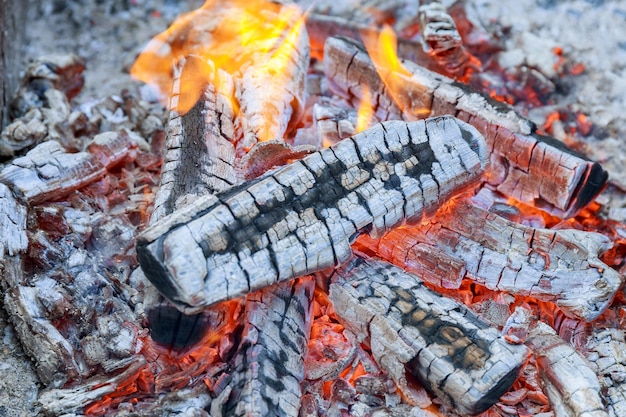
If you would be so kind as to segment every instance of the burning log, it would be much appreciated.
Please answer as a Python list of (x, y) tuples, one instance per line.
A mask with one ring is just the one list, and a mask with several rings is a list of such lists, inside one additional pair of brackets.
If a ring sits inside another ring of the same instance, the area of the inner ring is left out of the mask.
[[(601, 234), (570, 229), (554, 230), (529, 227), (508, 220), (496, 214), (478, 207), (468, 200), (462, 200), (446, 206), (426, 225), (420, 228), (397, 229), (390, 238), (384, 237), (377, 241), (361, 238), (358, 242), (369, 248), (378, 250), (380, 255), (403, 267), (407, 262), (413, 271), (431, 276), (427, 271), (429, 265), (441, 259), (440, 269), (448, 269), (447, 279), (435, 277), (429, 278), (428, 282), (447, 287), (454, 283), (460, 284), (458, 277), (462, 270), (453, 266), (460, 261), (467, 271), (470, 278), (492, 290), (506, 291), (511, 294), (535, 297), (541, 300), (553, 302), (567, 314), (588, 321), (595, 320), (610, 304), (623, 282), (619, 273), (602, 262), (598, 257), (612, 246), (609, 239)], [(422, 266), (416, 262), (415, 250), (421, 250), (428, 264)]]
[(146, 275), (164, 295), (182, 311), (193, 312), (219, 301), (232, 298), (263, 287), (317, 271), (347, 260), (351, 256), (350, 239), (368, 229), (375, 237), (403, 222), (415, 223), (432, 214), (448, 199), (478, 181), (486, 163), (486, 148), (482, 138), (473, 127), (450, 117), (441, 117), (413, 123), (386, 122), (291, 164), (233, 191), (206, 197), (167, 217), (143, 232), (136, 242), (139, 260)]
[[(177, 209), (183, 207), (191, 200), (203, 195), (212, 194), (229, 188), (236, 183), (235, 163), (236, 131), (235, 114), (230, 98), (234, 92), (234, 85), (231, 76), (223, 71), (215, 70), (210, 63), (195, 55), (182, 58), (174, 69), (174, 83), (171, 99), (170, 119), (163, 157), (160, 184), (151, 216), (151, 224)], [(191, 87), (190, 83), (203, 92), (193, 105), (187, 102), (195, 99), (195, 95), (185, 91)], [(183, 112), (178, 109), (180, 101), (181, 107), (190, 110)], [(206, 80), (198, 79), (207, 76)], [(186, 83), (185, 87), (180, 86)]]
[(227, 416), (272, 415), (297, 417), (300, 408), (301, 394), (300, 384), (305, 376), (304, 360), (310, 329), (311, 302), (314, 288), (314, 281), (308, 277), (280, 284), (251, 294), (246, 299), (247, 317), (241, 344), (233, 361), (232, 380), (232, 392), (222, 411), (222, 415)]
[(426, 50), (446, 71), (449, 74), (464, 78), (470, 69), (480, 67), (479, 61), (466, 51), (463, 45), (461, 37), (456, 27), (454, 20), (446, 11), (444, 6), (438, 0), (419, 5), (419, 15), (418, 13), (420, 34)]
[(607, 413), (600, 394), (601, 389), (600, 384), (596, 375), (585, 360), (576, 350), (561, 339), (550, 326), (539, 321), (535, 328), (531, 330), (526, 343), (533, 351), (536, 358), (540, 376), (546, 393), (557, 417), (573, 416), (608, 417)]
[(22, 198), (29, 204), (37, 204), (48, 200), (60, 198), (103, 177), (108, 169), (120, 163), (130, 156), (137, 146), (130, 138), (126, 131), (108, 132), (97, 135), (87, 148), (87, 152), (67, 153), (57, 141), (50, 141), (42, 143), (31, 150), (25, 156), (15, 159), (0, 172), (0, 182), (9, 186)]
[(258, 0), (231, 0), (218, 2), (206, 2), (203, 7), (177, 20), (169, 29), (152, 40), (134, 64), (131, 72), (141, 80), (158, 84), (162, 92), (170, 93), (172, 62), (191, 54), (213, 61), (220, 68), (232, 75), (235, 86), (235, 100), (241, 119), (243, 138), (240, 143), (242, 152), (248, 151), (259, 141), (282, 139), (297, 123), (303, 109), (305, 79), (309, 61), (309, 43), (299, 8), (293, 4)]
[(461, 413), (476, 414), (485, 410), (495, 403), (501, 395), (511, 387), (528, 356), (527, 347), (507, 343), (495, 328), (491, 328), (463, 305), (440, 295), (427, 288), (419, 278), (387, 263), (357, 258), (349, 264), (339, 269), (330, 289), (330, 297), (336, 312), (346, 326), (370, 345), (374, 359), (386, 370), (400, 388), (407, 387), (407, 372), (414, 377), (428, 390)]
[(486, 137), (491, 155), (491, 167), (489, 175), (485, 176), (485, 181), (499, 191), (522, 202), (535, 205), (556, 215), (566, 217), (572, 216), (593, 199), (606, 185), (608, 175), (599, 164), (583, 158), (555, 139), (537, 134), (535, 125), (515, 112), (512, 107), (471, 91), (465, 86), (407, 61), (396, 61), (395, 69), (386, 64), (375, 64), (360, 44), (346, 38), (332, 38), (327, 41), (324, 63), (326, 75), (340, 94), (359, 101), (363, 99), (365, 85), (378, 103), (376, 114), (382, 120), (392, 117), (410, 120), (444, 114), (452, 114), (474, 125)]

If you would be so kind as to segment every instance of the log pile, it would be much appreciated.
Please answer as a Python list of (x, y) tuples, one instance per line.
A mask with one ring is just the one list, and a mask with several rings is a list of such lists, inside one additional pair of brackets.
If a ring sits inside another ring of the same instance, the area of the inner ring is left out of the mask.
[[(238, 0), (228, 0), (220, 10), (211, 2), (153, 41), (138, 67), (166, 47), (165, 72), (149, 75), (170, 88), (167, 134), (159, 110), (126, 95), (108, 98), (92, 108), (72, 108), (70, 102), (82, 62), (67, 55), (43, 75), (44, 95), (33, 97), (33, 70), (26, 73), (15, 121), (3, 132), (0, 151), (12, 159), (0, 168), (0, 268), (5, 306), (45, 388), (39, 398), (44, 413), (211, 415), (261, 415), (308, 416), (376, 414), (432, 416), (431, 410), (475, 415), (487, 410), (510, 416), (530, 401), (535, 410), (552, 410), (558, 415), (618, 416), (624, 407), (622, 358), (610, 355), (625, 342), (619, 330), (593, 334), (587, 352), (578, 351), (544, 322), (590, 322), (609, 315), (623, 281), (615, 235), (595, 233), (577, 216), (607, 184), (602, 167), (538, 132), (536, 126), (513, 109), (447, 77), (481, 71), (476, 59), (468, 52), (450, 14), (436, 1), (421, 6), (418, 16), (397, 17), (409, 2), (386, 2), (379, 15), (360, 10), (353, 16), (333, 3), (317, 2), (307, 19), (310, 41), (293, 4), (278, 1), (251, 18)], [(385, 66), (362, 45), (386, 33), (370, 25), (392, 17), (400, 34), (400, 66)], [(248, 48), (223, 41), (220, 24), (236, 19), (271, 33), (270, 41), (247, 39)], [(532, 225), (525, 212), (533, 210), (555, 222)], [(363, 121), (361, 109), (367, 96), (375, 119)], [(236, 68), (223, 66), (226, 52), (234, 56)], [(310, 67), (309, 50), (324, 65)], [(320, 143), (333, 143), (326, 149), (311, 149)]]

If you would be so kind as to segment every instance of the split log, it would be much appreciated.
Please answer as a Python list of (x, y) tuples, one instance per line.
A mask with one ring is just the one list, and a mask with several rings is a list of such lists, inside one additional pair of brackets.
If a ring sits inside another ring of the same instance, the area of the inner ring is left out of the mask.
[(140, 263), (146, 275), (162, 293), (182, 311), (191, 313), (217, 302), (239, 296), (266, 286), (324, 269), (346, 260), (351, 256), (350, 240), (367, 230), (376, 236), (404, 222), (415, 223), (433, 214), (447, 199), (477, 183), (486, 163), (486, 147), (482, 138), (473, 127), (450, 117), (441, 117), (407, 124), (399, 121), (383, 123), (234, 190), (202, 198), (147, 229), (138, 237), (137, 250)]
[(246, 320), (241, 344), (233, 360), (231, 396), (224, 406), (222, 416), (264, 416), (269, 415), (298, 417), (302, 392), (299, 384), (305, 379), (304, 358), (309, 338), (312, 300), (314, 289), (314, 281), (309, 278), (302, 278), (274, 286), (251, 294), (246, 299)]
[(598, 376), (601, 387), (601, 392), (606, 403), (609, 416), (614, 417), (618, 417), (626, 415), (626, 336), (624, 329), (612, 328), (607, 328), (598, 326), (594, 329), (592, 334), (588, 341), (587, 347), (588, 349), (587, 358)]
[(374, 359), (402, 389), (407, 386), (406, 372), (413, 376), (428, 390), (462, 414), (476, 414), (485, 410), (495, 403), (501, 395), (511, 387), (528, 356), (528, 349), (522, 345), (514, 345), (505, 341), (497, 330), (481, 320), (462, 304), (442, 296), (427, 288), (419, 278), (387, 263), (357, 258), (337, 271), (337, 275), (330, 287), (330, 298), (337, 314), (347, 328), (351, 330), (370, 345)]
[[(395, 241), (391, 237), (372, 242), (362, 238), (359, 242), (389, 255), (399, 265), (403, 265), (403, 257), (413, 265), (413, 271), (421, 272), (439, 257), (444, 260), (443, 269), (455, 263), (447, 257), (459, 260), (463, 263), (470, 278), (492, 290), (504, 291), (514, 295), (529, 296), (545, 301), (553, 302), (568, 315), (588, 321), (595, 320), (610, 304), (623, 282), (619, 273), (602, 262), (598, 257), (612, 246), (608, 238), (600, 234), (570, 229), (553, 230), (529, 227), (516, 223), (476, 206), (470, 200), (461, 200), (445, 206), (429, 223), (419, 228), (403, 228), (395, 231)], [(411, 252), (417, 246), (426, 253), (426, 265), (418, 265)], [(407, 242), (397, 245), (398, 240)]]
[(457, 30), (455, 22), (451, 16), (447, 13), (445, 8), (439, 1), (431, 1), (433, 2), (422, 3), (418, 10), (419, 28), (422, 40), (426, 50), (446, 71), (449, 75), (465, 78), (469, 71), (480, 66), (480, 62), (465, 50), (461, 36)]
[(576, 350), (561, 339), (550, 326), (539, 321), (536, 327), (531, 331), (526, 343), (532, 350), (535, 356), (541, 380), (554, 412), (557, 417), (609, 417), (607, 413), (600, 394), (601, 389), (600, 384), (596, 375), (585, 360)]
[(535, 125), (515, 112), (512, 107), (472, 91), (466, 86), (407, 61), (401, 61), (402, 68), (396, 70), (380, 66), (376, 67), (361, 44), (345, 38), (331, 38), (326, 42), (324, 63), (326, 75), (337, 92), (358, 102), (362, 100), (365, 86), (378, 104), (376, 113), (381, 120), (393, 117), (411, 120), (444, 114), (452, 114), (474, 125), (486, 137), (491, 155), (490, 174), (484, 177), (485, 182), (504, 194), (524, 203), (535, 205), (558, 216), (571, 217), (593, 199), (606, 186), (608, 175), (598, 163), (592, 162), (570, 150), (562, 143), (553, 138), (537, 134)]
[(131, 157), (137, 145), (130, 138), (125, 130), (117, 132), (108, 132), (97, 135), (88, 147), (86, 152), (67, 153), (57, 141), (50, 141), (42, 143), (31, 150), (25, 156), (15, 159), (0, 172), (0, 181), (13, 189), (23, 200), (32, 205), (46, 201), (60, 198), (103, 177), (108, 169)]

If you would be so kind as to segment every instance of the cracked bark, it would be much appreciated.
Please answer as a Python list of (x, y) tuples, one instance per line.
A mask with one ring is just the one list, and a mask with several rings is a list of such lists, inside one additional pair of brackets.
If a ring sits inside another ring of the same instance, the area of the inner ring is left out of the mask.
[(330, 298), (337, 314), (345, 326), (371, 347), (373, 357), (382, 368), (386, 370), (402, 391), (408, 386), (407, 373), (416, 378), (425, 388), (461, 413), (476, 414), (488, 409), (514, 382), (529, 353), (525, 346), (509, 344), (497, 330), (481, 320), (461, 303), (442, 296), (427, 288), (419, 278), (385, 262), (357, 258), (337, 271), (330, 288)]
[(482, 173), (486, 163), (486, 151), (483, 139), (473, 127), (449, 116), (411, 123), (395, 122), (384, 123), (233, 190), (200, 199), (149, 228), (140, 235), (137, 245), (138, 257), (146, 275), (164, 295), (182, 311), (193, 312), (220, 301), (239, 296), (275, 283), (311, 273), (347, 260), (351, 254), (349, 243), (357, 235), (367, 230), (375, 237), (404, 222), (415, 223), (431, 215), (452, 196), (474, 185)]

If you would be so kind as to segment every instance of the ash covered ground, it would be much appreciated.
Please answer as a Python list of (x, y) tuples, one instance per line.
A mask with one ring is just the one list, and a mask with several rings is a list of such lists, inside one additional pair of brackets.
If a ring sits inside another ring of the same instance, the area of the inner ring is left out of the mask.
[[(551, 111), (563, 108), (587, 115), (595, 127), (588, 136), (576, 139), (577, 148), (591, 158), (600, 162), (610, 172), (612, 185), (600, 198), (611, 218), (626, 222), (626, 171), (623, 167), (626, 163), (626, 6), (626, 0), (579, 0), (575, 1), (553, 0), (520, 0), (512, 2), (469, 0), (469, 4), (488, 28), (501, 34), (506, 46), (506, 55), (501, 61), (515, 65), (524, 62), (550, 76), (555, 64), (554, 48), (561, 48), (563, 56), (572, 62), (584, 64), (584, 71), (563, 81), (553, 99), (553, 103), (530, 111), (529, 116), (540, 126)], [(27, 42), (24, 52), (24, 61), (16, 64), (23, 68), (28, 61), (50, 52), (73, 52), (86, 59), (85, 86), (74, 104), (102, 98), (126, 89), (136, 92), (140, 85), (128, 76), (128, 69), (141, 49), (152, 36), (162, 31), (178, 14), (201, 6), (202, 0), (120, 0), (104, 2), (96, 0), (73, 0), (67, 1), (45, 0), (30, 8), (26, 34)], [(0, 315), (0, 416), (32, 416), (38, 413), (36, 401), (39, 384), (29, 359), (24, 355), (3, 311)]]

